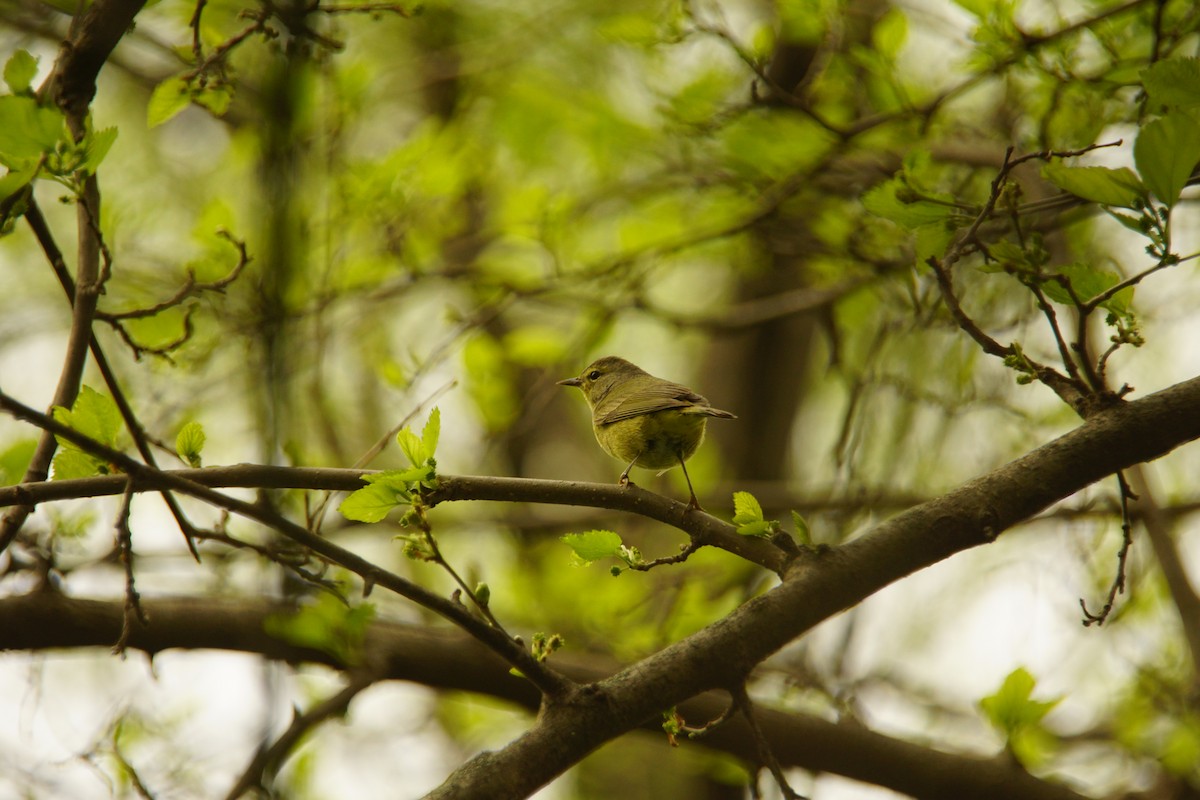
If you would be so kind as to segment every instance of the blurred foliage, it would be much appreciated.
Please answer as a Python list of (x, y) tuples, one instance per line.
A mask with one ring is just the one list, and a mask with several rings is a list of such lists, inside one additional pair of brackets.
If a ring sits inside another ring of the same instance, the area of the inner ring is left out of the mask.
[[(740, 426), (713, 432), (691, 471), (706, 506), (752, 535), (771, 532), (787, 514), (817, 543), (839, 543), (885, 515), (1019, 454), (1074, 424), (1073, 413), (1033, 378), (1030, 360), (1066, 369), (1045, 309), (1081, 325), (1093, 362), (1104, 352), (1108, 386), (1147, 389), (1180, 380), (1197, 293), (1194, 194), (1185, 188), (1200, 157), (1200, 9), (1190, 0), (1070, 3), (988, 0), (896, 6), (879, 0), (434, 2), (382, 7), (164, 0), (147, 8), (103, 73), (88, 137), (72, 143), (58, 111), (34, 99), (70, 20), (63, 4), (0, 3), (7, 94), (0, 98), (0, 197), (0, 367), (5, 388), (44, 408), (69, 307), (22, 219), (32, 195), (67, 254), (75, 236), (71, 198), (83, 173), (97, 173), (104, 199), (100, 225), (113, 263), (99, 307), (110, 314), (164, 308), (96, 328), (145, 428), (191, 463), (261, 461), (349, 467), (387, 432), (439, 396), (441, 428), (403, 437), (368, 466), (397, 470), (348, 500), (355, 519), (378, 522), (422, 483), (453, 472), (614, 481), (621, 466), (599, 455), (582, 412), (553, 385), (599, 354), (621, 354), (736, 411)], [(849, 613), (833, 649), (806, 642), (787, 652), (757, 687), (765, 702), (812, 690), (836, 713), (873, 723), (871, 681), (897, 686), (888, 703), (928, 722), (896, 734), (986, 752), (991, 722), (1024, 765), (1104, 793), (1127, 789), (1152, 768), (1200, 789), (1190, 667), (1169, 655), (1179, 635), (1167, 600), (1071, 641), (1092, 654), (1111, 636), (1139, 674), (1106, 658), (1014, 672), (1030, 655), (956, 675), (907, 665), (931, 660), (936, 630), (961, 631), (981, 578), (958, 571), (927, 608), (871, 605)], [(675, 533), (623, 515), (473, 504), (431, 510), (441, 552), (512, 631), (561, 634), (566, 651), (635, 659), (710, 623), (768, 586), (758, 570), (712, 551), (647, 573), (575, 566), (559, 535), (586, 530), (572, 545), (581, 560), (613, 556), (627, 565), (678, 553)], [(1104, 564), (1060, 554), (1045, 617), (1075, 638), (1074, 585), (1103, 593), (1113, 562), (1103, 514), (1083, 515), (1061, 536)], [(723, 759), (674, 761), (690, 781), (640, 783), (602, 750), (577, 771), (578, 796), (699, 797), (698, 775), (714, 798), (733, 769)], [(1017, 354), (1004, 362), (984, 356), (953, 320), (930, 265), (960, 240), (991, 200), (997, 213), (978, 228), (984, 245), (952, 266), (955, 289), (972, 320)], [(76, 525), (26, 541), (69, 582), (95, 568), (120, 593), (120, 570), (101, 564), (112, 534), (99, 513), (82, 552)], [(367, 618), (323, 599), (277, 632), (350, 659)], [(510, 711), (448, 704), (435, 718), (442, 734), (467, 746), (498, 746), (515, 732)], [(273, 569), (245, 550), (192, 586), (151, 574), (142, 580), (161, 591), (261, 591)], [(109, 399), (89, 390), (59, 419), (108, 443), (122, 430)], [(1088, 711), (1078, 730), (1055, 730), (1049, 702), (1032, 700), (1033, 675)], [(0, 474), (15, 483), (33, 452), (25, 431), (0, 427)], [(224, 232), (248, 248), (247, 272), (223, 287), (173, 297), (190, 281), (219, 282), (234, 265)], [(392, 547), (377, 550), (378, 561), (443, 589), (449, 582)], [(1168, 502), (1193, 500), (1195, 455), (1163, 478)], [(107, 466), (65, 446), (54, 476), (96, 474)], [(1134, 597), (1163, 596), (1159, 573), (1139, 562), (1129, 576)], [(1016, 156), (1045, 152), (1013, 172), (1001, 197), (991, 191), (1011, 145)], [(1085, 513), (1112, 508), (1114, 487), (1099, 485), (1077, 501)], [(939, 741), (938, 719), (968, 715), (964, 735)], [(297, 792), (322, 762), (308, 751), (290, 778)], [(1010, 591), (1027, 591), (1037, 579), (1021, 566), (1003, 574)], [(862, 641), (875, 615), (886, 615), (891, 638)], [(380, 616), (414, 614), (393, 598), (374, 597)], [(325, 535), (352, 538), (365, 529), (325, 519)], [(365, 535), (381, 542), (400, 529), (385, 521)], [(262, 532), (235, 520), (229, 531), (254, 541)], [(1088, 777), (1107, 758), (1130, 768)], [(125, 755), (136, 762), (139, 743), (126, 733)], [(219, 770), (199, 794), (224, 790)]]

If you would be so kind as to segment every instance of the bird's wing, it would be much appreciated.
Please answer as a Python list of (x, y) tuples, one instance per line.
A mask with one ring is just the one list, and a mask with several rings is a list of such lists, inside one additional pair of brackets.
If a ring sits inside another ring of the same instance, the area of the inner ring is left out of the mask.
[(619, 399), (606, 398), (600, 402), (594, 411), (595, 424), (608, 424), (660, 411), (672, 409), (685, 409), (696, 405), (707, 406), (706, 399), (682, 385), (666, 382), (657, 382), (643, 387), (638, 387)]

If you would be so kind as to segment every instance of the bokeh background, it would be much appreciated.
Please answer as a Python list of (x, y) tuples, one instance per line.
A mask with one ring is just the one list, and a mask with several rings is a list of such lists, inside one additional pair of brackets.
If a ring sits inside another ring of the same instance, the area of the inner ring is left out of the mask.
[[(614, 482), (622, 467), (596, 447), (579, 393), (554, 385), (600, 355), (620, 354), (653, 373), (691, 386), (740, 418), (715, 422), (689, 470), (707, 510), (729, 519), (734, 490), (754, 493), (772, 520), (803, 514), (816, 542), (835, 544), (1070, 430), (1078, 419), (1055, 395), (981, 352), (953, 321), (921, 256), (930, 246), (863, 200), (898, 172), (969, 211), (982, 203), (1010, 145), (1019, 153), (1122, 142), (1068, 163), (1135, 167), (1133, 140), (1154, 110), (1139, 77), (1156, 60), (1196, 60), (1200, 13), (1192, 2), (925, 1), (905, 0), (430, 2), (405, 7), (161, 1), (144, 10), (103, 70), (93, 108), (94, 128), (120, 132), (99, 173), (112, 273), (99, 307), (115, 314), (170, 299), (186, 281), (219, 282), (239, 260), (222, 230), (245, 245), (252, 260), (235, 280), (146, 318), (96, 328), (146, 430), (169, 444), (188, 421), (204, 425), (204, 463), (350, 466), (393, 426), (441, 408), (441, 472)], [(1079, 599), (1096, 608), (1114, 579), (1121, 536), (1116, 479), (1108, 479), (984, 547), (915, 575), (823, 625), (764, 664), (752, 687), (759, 701), (959, 752), (1002, 753), (1007, 737), (979, 704), (1023, 668), (1053, 710), (1008, 744), (1031, 770), (1098, 797), (1165, 787), (1200, 793), (1200, 714), (1179, 615), (1139, 526), (1128, 563), (1128, 587), (1105, 626), (1082, 627)], [(340, 683), (335, 671), (213, 651), (114, 656), (104, 649), (0, 655), (0, 795), (8, 797), (222, 797), (259, 744)], [(632, 661), (710, 623), (772, 583), (763, 571), (724, 552), (701, 551), (683, 566), (611, 577), (605, 564), (576, 566), (561, 534), (611, 528), (650, 557), (675, 553), (680, 534), (654, 522), (595, 510), (473, 503), (436, 508), (431, 517), (448, 560), (491, 587), (493, 611), (513, 630), (561, 632), (569, 650)], [(393, 683), (374, 686), (300, 746), (277, 780), (278, 797), (419, 796), (475, 750), (503, 746), (529, 723), (526, 713), (486, 698)], [(0, 243), (0, 387), (41, 409), (53, 395), (71, 309), (29, 230), (19, 220)], [(542, 798), (745, 797), (746, 766), (706, 749), (639, 732), (608, 745), (540, 793)], [(47, 574), (70, 596), (120, 598), (125, 576), (112, 557), (116, 498), (42, 505), (0, 562), (0, 594), (27, 593)], [(254, 597), (307, 593), (254, 553), (205, 543), (197, 566), (157, 497), (133, 502), (137, 586), (145, 596)], [(1132, 303), (1146, 345), (1121, 348), (1109, 361), (1109, 381), (1140, 396), (1200, 374), (1200, 285), (1188, 260), (1139, 284)], [(1093, 205), (1030, 216), (1052, 264), (1082, 263), (1126, 277), (1152, 266), (1145, 239)], [(994, 337), (1053, 363), (1056, 348), (1029, 289), (975, 258), (954, 273), (965, 308)], [(1148, 467), (1146, 499), (1162, 509), (1186, 571), (1199, 562), (1195, 447)], [(29, 51), (45, 79), (71, 18), (59, 4), (2, 0), (0, 52)], [(393, 524), (353, 525), (329, 508), (323, 534), (447, 595), (454, 587), (432, 566), (404, 559)], [(792, 785), (815, 800), (899, 797), (886, 789), (795, 770)], [(64, 252), (73, 253), (76, 213), (63, 187), (41, 180), (35, 194)], [(3, 482), (20, 481), (36, 431), (0, 417)], [(1198, 246), (1192, 191), (1172, 209), (1173, 252), (1188, 258)], [(1059, 195), (1033, 162), (1013, 175), (1025, 203)], [(427, 614), (376, 592), (378, 617), (428, 623)], [(678, 472), (637, 481), (676, 498), (687, 494)], [(270, 541), (271, 533), (234, 519), (228, 530), (247, 541)], [(301, 493), (280, 493), (277, 503), (300, 520), (307, 507)], [(209, 69), (195, 74), (193, 23), (201, 7), (198, 38)], [(1088, 334), (1101, 352), (1112, 330), (1097, 318)], [(198, 524), (217, 525), (217, 511), (187, 502)], [(394, 443), (370, 467), (403, 465)]]

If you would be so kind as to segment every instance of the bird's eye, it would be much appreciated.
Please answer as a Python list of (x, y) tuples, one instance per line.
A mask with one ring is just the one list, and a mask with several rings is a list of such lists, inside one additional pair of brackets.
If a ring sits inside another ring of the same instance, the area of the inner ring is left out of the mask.
[(590, 380), (597, 380), (601, 376), (601, 372), (598, 370), (593, 370), (588, 374), (587, 378)]

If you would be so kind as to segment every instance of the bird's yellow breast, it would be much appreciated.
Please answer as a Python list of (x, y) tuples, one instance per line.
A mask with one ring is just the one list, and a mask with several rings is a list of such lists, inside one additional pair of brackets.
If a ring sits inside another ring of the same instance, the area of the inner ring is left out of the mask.
[(603, 425), (594, 425), (594, 432), (599, 443), (607, 453), (625, 463), (649, 469), (668, 469), (679, 465), (681, 460), (689, 459), (702, 442), (705, 431), (705, 416), (686, 413), (673, 409), (642, 415)]

